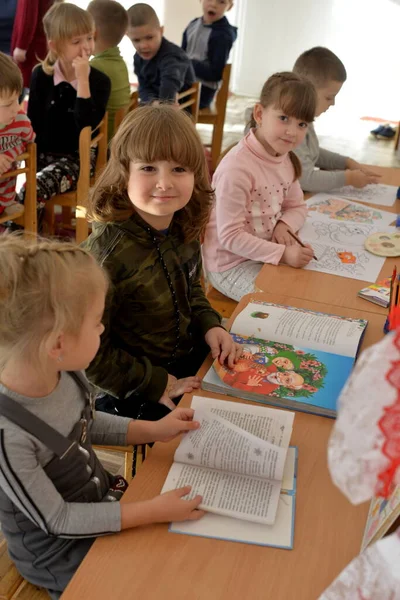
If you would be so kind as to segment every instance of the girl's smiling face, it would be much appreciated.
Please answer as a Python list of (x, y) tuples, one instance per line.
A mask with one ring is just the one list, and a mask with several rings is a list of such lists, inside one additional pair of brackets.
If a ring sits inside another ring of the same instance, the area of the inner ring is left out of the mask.
[(254, 109), (254, 116), (257, 126), (255, 133), (258, 140), (271, 156), (283, 155), (297, 147), (304, 140), (308, 127), (308, 123), (295, 117), (286, 115), (280, 108), (272, 106), (264, 107), (259, 102)]
[(150, 225), (158, 230), (167, 229), (171, 223), (174, 213), (185, 207), (191, 199), (194, 187), (194, 173), (177, 163), (169, 161), (159, 161), (148, 163), (133, 161), (130, 165), (129, 177), (127, 187), (128, 195), (137, 213)]

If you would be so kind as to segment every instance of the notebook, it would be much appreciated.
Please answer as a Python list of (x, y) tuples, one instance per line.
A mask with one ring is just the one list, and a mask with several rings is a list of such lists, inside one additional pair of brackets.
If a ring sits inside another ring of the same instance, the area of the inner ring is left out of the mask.
[(188, 485), (193, 486), (188, 498), (200, 494), (204, 497), (200, 507), (208, 512), (201, 520), (170, 524), (170, 531), (174, 532), (289, 549), (293, 547), (297, 462), (297, 448), (289, 446), (294, 417), (293, 413), (262, 407), (195, 396), (191, 402), (195, 412), (195, 419), (200, 421), (201, 428), (185, 435), (177, 449), (162, 492)]
[(258, 402), (335, 418), (337, 400), (352, 368), (367, 325), (367, 320), (349, 318), (263, 302), (253, 302), (246, 305), (236, 318), (231, 327), (231, 334), (234, 340), (243, 346), (243, 353), (232, 371), (216, 360), (203, 379), (202, 386), (204, 390), (230, 395)]
[(358, 294), (358, 296), (373, 303), (385, 308), (389, 307), (390, 291), (391, 279), (387, 278), (362, 289)]

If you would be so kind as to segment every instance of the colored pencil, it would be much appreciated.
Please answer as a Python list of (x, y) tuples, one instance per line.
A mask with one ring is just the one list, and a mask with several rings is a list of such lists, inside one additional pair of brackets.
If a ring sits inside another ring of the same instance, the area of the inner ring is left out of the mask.
[(389, 308), (389, 313), (391, 309), (392, 308), (393, 292), (394, 286), (396, 279), (397, 271), (397, 267), (395, 266), (393, 270), (390, 287), (390, 291)]
[[(291, 231), (287, 229), (288, 234), (294, 239), (304, 248), (308, 247)], [(314, 260), (318, 260), (316, 256), (314, 254), (313, 256)]]

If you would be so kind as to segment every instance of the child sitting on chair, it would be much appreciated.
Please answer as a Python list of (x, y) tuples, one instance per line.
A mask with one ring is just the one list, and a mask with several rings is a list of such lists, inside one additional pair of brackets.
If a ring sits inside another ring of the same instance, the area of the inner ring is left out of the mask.
[[(28, 114), (37, 136), (36, 140), (38, 153), (37, 176), (37, 196), (39, 208), (44, 207), (45, 201), (53, 196), (76, 188), (80, 168), (79, 153), (79, 136), (82, 129), (89, 126), (94, 130), (104, 116), (110, 92), (110, 81), (107, 76), (89, 65), (89, 58), (94, 48), (94, 22), (89, 13), (70, 3), (54, 3), (45, 16), (43, 22), (49, 48), (49, 52), (43, 63), (34, 69), (32, 75), (28, 107)], [(92, 173), (95, 165), (95, 152), (91, 152)]]
[[(10, 57), (0, 52), (0, 176), (13, 169), (17, 157), (25, 151), (26, 144), (34, 140), (35, 136), (29, 119), (18, 103), (18, 99), (22, 91), (23, 86), (22, 73)], [(15, 193), (16, 177), (11, 177), (0, 181), (0, 216), (12, 215), (20, 206), (15, 201), (16, 191)]]
[(213, 180), (216, 195), (216, 199), (206, 231), (203, 246), (203, 258), (210, 283), (220, 292), (237, 301), (245, 294), (254, 291), (254, 282), (264, 263), (276, 265), (282, 263), (298, 268), (304, 267), (313, 257), (311, 246), (301, 247), (288, 232), (297, 232), (304, 223), (307, 213), (307, 208), (299, 182), (302, 167), (292, 150), (304, 140), (309, 124), (313, 121), (316, 103), (316, 94), (313, 86), (308, 80), (293, 73), (284, 72), (272, 75), (263, 86), (260, 102), (255, 105), (250, 131), (223, 159), (216, 170)]
[(163, 36), (163, 29), (153, 8), (147, 4), (139, 3), (128, 9), (129, 24), (128, 29), (128, 35), (136, 51), (134, 58), (134, 70), (139, 82), (139, 97), (141, 104), (159, 100), (175, 102), (178, 93), (185, 91), (191, 87), (195, 80), (195, 76), (191, 62), (185, 52), (178, 46), (167, 40)]
[(127, 30), (128, 24), (128, 15), (123, 6), (114, 0), (92, 0), (86, 9), (92, 16), (95, 22), (94, 51), (95, 55), (90, 64), (107, 75), (111, 83), (111, 92), (107, 106), (108, 118), (108, 139), (110, 140), (114, 133), (114, 127), (115, 117), (118, 110), (128, 105), (130, 100), (130, 88), (128, 72), (125, 62), (120, 53), (118, 46)]
[(202, 0), (203, 16), (191, 21), (183, 34), (182, 47), (187, 53), (192, 62), (196, 77), (201, 83), (200, 108), (208, 108), (211, 104), (223, 75), (223, 71), (228, 59), (233, 44), (237, 37), (237, 28), (232, 26), (224, 15), (233, 7), (233, 0)]
[[(318, 138), (311, 123), (303, 143), (296, 148), (295, 152), (301, 162), (302, 172), (300, 183), (303, 190), (310, 192), (325, 192), (347, 185), (351, 185), (357, 188), (361, 188), (371, 183), (377, 183), (380, 176), (372, 171), (367, 167), (350, 158), (319, 147)], [(315, 116), (319, 116), (335, 104), (335, 98), (341, 89), (347, 77), (345, 67), (339, 58), (332, 52), (326, 48), (320, 47), (314, 47), (301, 55), (296, 61), (292, 71), (298, 74), (307, 77), (315, 86), (317, 93), (317, 106)]]

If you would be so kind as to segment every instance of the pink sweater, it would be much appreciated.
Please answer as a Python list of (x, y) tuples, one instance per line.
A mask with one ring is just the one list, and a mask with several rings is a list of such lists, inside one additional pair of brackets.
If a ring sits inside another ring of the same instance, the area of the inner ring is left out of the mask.
[(307, 210), (302, 191), (298, 180), (294, 181), (294, 169), (289, 155), (274, 157), (268, 154), (251, 130), (223, 159), (214, 174), (213, 185), (216, 191), (216, 199), (206, 231), (203, 246), (203, 259), (206, 270), (212, 272), (223, 272), (248, 259), (278, 265), (286, 246), (270, 242), (274, 227), (278, 220), (284, 221), (295, 232), (299, 230), (305, 221)]

